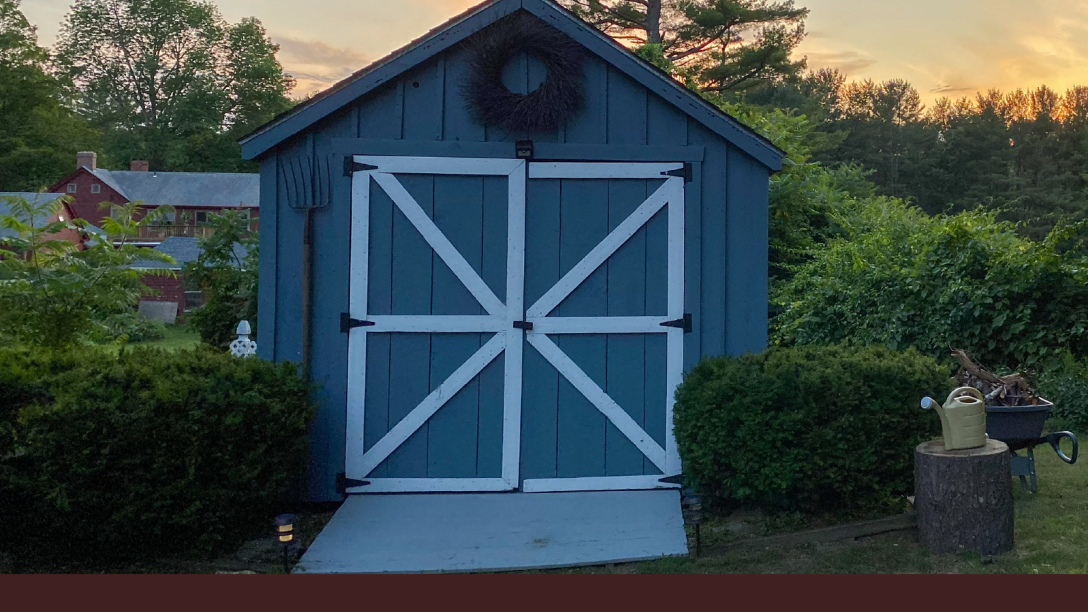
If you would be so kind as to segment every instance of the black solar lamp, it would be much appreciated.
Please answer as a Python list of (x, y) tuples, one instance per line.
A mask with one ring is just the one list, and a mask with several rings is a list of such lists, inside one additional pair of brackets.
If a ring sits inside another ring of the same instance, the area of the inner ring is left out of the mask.
[(284, 569), (286, 574), (290, 572), (289, 559), (289, 549), (294, 541), (294, 526), (297, 520), (297, 516), (290, 514), (277, 515), (273, 522), (276, 537), (282, 545)]
[(694, 527), (696, 539), (696, 558), (701, 554), (701, 539), (700, 526), (703, 521), (703, 513), (702, 506), (703, 500), (702, 496), (697, 494), (691, 489), (684, 489), (681, 501), (683, 516), (685, 523)]

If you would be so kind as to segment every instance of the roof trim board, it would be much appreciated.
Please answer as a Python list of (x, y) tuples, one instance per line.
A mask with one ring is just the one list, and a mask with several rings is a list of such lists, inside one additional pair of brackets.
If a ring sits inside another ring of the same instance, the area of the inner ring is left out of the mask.
[(493, 0), (456, 17), (423, 37), (342, 81), (311, 101), (272, 121), (241, 140), (243, 159), (253, 159), (262, 155), (281, 142), (297, 134), (357, 99), (414, 67), (451, 48), (479, 30), (520, 9), (524, 9), (570, 36), (600, 58), (672, 104), (686, 114), (774, 171), (781, 170), (783, 152), (767, 140), (658, 70), (632, 54), (611, 38), (586, 24), (572, 14), (548, 0)]

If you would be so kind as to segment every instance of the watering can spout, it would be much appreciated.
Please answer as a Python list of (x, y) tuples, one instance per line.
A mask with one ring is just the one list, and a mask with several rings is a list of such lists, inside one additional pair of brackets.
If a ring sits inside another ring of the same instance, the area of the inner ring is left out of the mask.
[(968, 449), (984, 446), (986, 442), (986, 416), (983, 396), (980, 391), (971, 387), (961, 387), (951, 392), (943, 406), (931, 397), (924, 397), (921, 402), (921, 408), (935, 410), (941, 420), (945, 449), (950, 450)]

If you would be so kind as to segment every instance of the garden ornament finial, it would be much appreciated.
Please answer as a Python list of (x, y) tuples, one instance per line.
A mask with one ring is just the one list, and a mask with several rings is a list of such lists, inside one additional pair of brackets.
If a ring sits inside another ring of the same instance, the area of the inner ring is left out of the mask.
[(249, 339), (251, 328), (249, 322), (244, 320), (239, 323), (236, 332), (238, 335), (237, 339), (231, 342), (230, 347), (231, 354), (236, 357), (247, 357), (256, 355), (257, 343)]

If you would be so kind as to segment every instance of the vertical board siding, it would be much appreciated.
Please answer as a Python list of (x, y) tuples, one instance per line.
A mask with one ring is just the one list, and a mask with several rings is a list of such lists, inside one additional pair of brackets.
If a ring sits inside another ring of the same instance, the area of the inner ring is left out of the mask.
[(258, 311), (257, 333), (258, 354), (261, 359), (276, 361), (275, 341), (278, 322), (276, 308), (277, 297), (278, 227), (278, 170), (279, 156), (275, 151), (261, 160), (260, 175), (260, 208), (261, 230), (259, 237), (260, 258), (259, 263)]
[[(420, 233), (398, 208), (393, 208), (392, 314), (405, 315), (430, 315), (432, 300), (432, 278), (433, 252)], [(390, 371), (388, 421), (390, 427), (394, 426), (422, 401), (442, 381), (429, 379), (431, 337), (427, 334), (390, 334)], [(392, 453), (386, 461), (392, 475), (399, 477), (427, 477), (427, 447), (429, 423), (424, 423), (409, 439)], [(433, 217), (434, 176), (402, 175), (397, 178), (427, 215)]]
[[(657, 374), (645, 370), (645, 335), (631, 335), (613, 334), (606, 337), (606, 385), (602, 387), (641, 427), (645, 428), (647, 407), (644, 394), (646, 378)], [(604, 265), (607, 271), (607, 316), (642, 316), (646, 314), (647, 289), (646, 274), (647, 245), (644, 227), (630, 238)], [(644, 455), (609, 421), (606, 426), (606, 455), (605, 476), (642, 475)], [(614, 180), (608, 182), (608, 232), (612, 231), (642, 203), (650, 192), (646, 181), (626, 181)], [(616, 116), (620, 113), (610, 113), (610, 117)]]
[(444, 61), (433, 61), (406, 74), (400, 81), (404, 96), (403, 111), (403, 136), (405, 140), (442, 140), (443, 104), (445, 95)]
[[(368, 178), (370, 186), (370, 232), (367, 303), (367, 314), (372, 315), (392, 315), (393, 227), (393, 211), (395, 207), (388, 195), (373, 180)], [(395, 423), (389, 423), (391, 334), (368, 334), (366, 342), (367, 348), (364, 404), (367, 408), (364, 412), (364, 449), (369, 450)], [(378, 466), (371, 474), (375, 477), (388, 477), (388, 466), (384, 464)]]
[(648, 94), (645, 88), (615, 69), (609, 68), (607, 72), (607, 86), (606, 111), (608, 144), (623, 145), (647, 145), (647, 98)]
[[(349, 311), (348, 267), (342, 264), (350, 247), (351, 211), (350, 201), (351, 181), (339, 173), (330, 173), (330, 201), (312, 212), (311, 250), (312, 254), (311, 287), (310, 379), (321, 387), (315, 395), (320, 401), (311, 438), (311, 472), (314, 476), (309, 483), (314, 492), (331, 491), (335, 486), (335, 473), (342, 471), (345, 458), (345, 439), (340, 433), (346, 428), (347, 334), (339, 333), (339, 313)], [(326, 162), (331, 138), (350, 137), (354, 134), (356, 117), (352, 109), (345, 109), (321, 123), (321, 129), (314, 133), (314, 159), (316, 164)]]
[[(502, 474), (505, 355), (501, 355), (486, 367), (479, 376), (479, 401), (476, 476), (483, 478), (499, 478)], [(506, 303), (508, 200), (507, 178), (499, 177), (483, 177), (481, 276), (485, 283), (502, 301)]]
[(567, 123), (564, 133), (564, 142), (576, 144), (606, 144), (608, 137), (608, 67), (603, 61), (592, 57), (585, 60), (583, 67), (585, 76), (584, 87), (585, 104), (581, 112)]
[[(577, 477), (601, 475), (605, 469), (605, 443), (606, 417), (563, 376), (559, 384), (557, 477)], [(563, 180), (559, 196), (560, 220), (560, 275), (565, 274), (608, 235), (608, 181), (589, 181)], [(604, 335), (589, 334), (576, 336), (564, 335), (553, 340), (600, 388), (606, 387), (606, 339)], [(607, 268), (602, 266), (596, 270), (566, 299), (553, 311), (553, 316), (603, 316), (607, 309)]]
[(728, 251), (729, 270), (726, 285), (727, 294), (725, 318), (729, 323), (725, 351), (734, 355), (763, 350), (767, 342), (768, 242), (768, 169), (758, 161), (730, 146), (728, 160), (728, 226), (725, 240)]
[(358, 118), (358, 138), (385, 139), (401, 139), (403, 134), (402, 126), (403, 120), (403, 91), (400, 82), (388, 84), (355, 105)]
[(701, 311), (699, 330), (699, 351), (696, 357), (720, 355), (725, 353), (726, 260), (726, 219), (728, 178), (725, 171), (729, 160), (727, 146), (717, 137), (701, 126), (692, 124), (689, 137), (694, 144), (701, 144), (705, 146), (704, 166), (712, 170), (703, 174), (703, 200), (699, 217), (701, 232), (701, 268), (696, 275), (689, 277), (689, 284), (697, 282), (702, 291), (698, 303)]
[[(428, 421), (428, 477), (472, 477), (476, 475), (479, 414), (479, 380), (469, 382)], [(439, 176), (434, 178), (434, 211), (432, 220), (476, 272), (482, 275), (483, 207), (483, 181), (481, 177)], [(485, 314), (484, 309), (438, 255), (432, 252), (432, 295), (431, 314), (438, 315), (466, 314), (471, 315)], [(484, 342), (491, 339), (491, 334), (431, 334), (430, 377), (432, 389), (436, 387), (480, 348), (482, 335)]]
[(444, 132), (443, 139), (449, 141), (458, 141), (481, 142), (486, 140), (486, 129), (474, 119), (473, 114), (464, 97), (463, 87), (468, 75), (468, 51), (462, 48), (450, 54), (444, 64), (445, 73), (444, 77), (445, 89), (443, 93), (444, 99), (443, 111), (444, 115), (443, 128)]
[[(522, 479), (557, 477), (557, 445), (559, 372), (534, 349), (526, 345), (523, 360), (523, 404), (520, 470)], [(559, 180), (528, 180), (526, 210), (525, 304), (531, 305), (560, 279), (560, 208), (554, 204), (560, 200), (561, 184)]]
[[(276, 179), (278, 184), (276, 236), (278, 262), (276, 277), (276, 314), (278, 322), (291, 321), (290, 325), (278, 324), (275, 329), (276, 360), (301, 363), (301, 328), (298, 323), (302, 318), (301, 305), (304, 212), (290, 207), (288, 189), (282, 176)], [(280, 149), (280, 159), (309, 156), (312, 151), (312, 134), (309, 134)]]
[[(300, 361), (302, 213), (288, 207), (276, 166), (283, 157), (322, 154), (333, 138), (401, 139), (421, 142), (421, 153), (434, 141), (507, 142), (527, 138), (537, 141), (626, 146), (704, 146), (705, 159), (694, 165), (694, 180), (686, 185), (685, 310), (694, 316), (695, 332), (685, 336), (685, 371), (702, 356), (760, 350), (766, 343), (767, 169), (631, 78), (592, 55), (584, 62), (585, 108), (555, 132), (518, 134), (476, 123), (461, 89), (467, 73), (466, 48), (457, 46), (368, 94), (345, 112), (311, 127), (308, 135), (283, 144), (262, 160), (262, 245), (259, 344), (262, 358)], [(525, 347), (520, 475), (523, 479), (660, 473), (656, 468), (534, 349)], [(323, 383), (323, 406), (312, 428), (309, 498), (316, 501), (334, 500), (333, 476), (342, 469), (347, 336), (339, 333), (337, 317), (347, 308), (350, 204), (349, 180), (336, 178), (331, 207), (314, 213), (312, 342), (314, 382)], [(530, 305), (626, 217), (655, 187), (644, 181), (585, 181), (533, 180), (527, 194), (525, 303)], [(370, 475), (376, 477), (498, 477), (501, 473), (504, 357), (498, 357)], [(376, 183), (371, 185), (369, 314), (480, 314), (483, 310)], [(366, 404), (365, 429), (368, 449), (492, 335), (488, 334), (370, 334), (367, 341)], [(505, 178), (403, 176), (399, 179), (495, 293), (505, 303), (507, 210)], [(657, 442), (665, 446), (665, 335), (552, 336), (553, 340)], [(661, 315), (666, 312), (667, 217), (660, 212), (553, 312), (552, 316)], [(503, 78), (514, 92), (532, 92), (547, 75), (538, 59), (522, 56), (509, 63)]]

